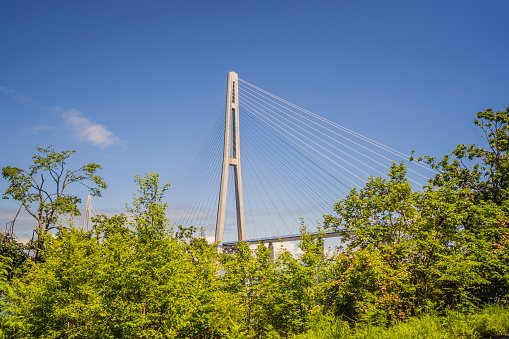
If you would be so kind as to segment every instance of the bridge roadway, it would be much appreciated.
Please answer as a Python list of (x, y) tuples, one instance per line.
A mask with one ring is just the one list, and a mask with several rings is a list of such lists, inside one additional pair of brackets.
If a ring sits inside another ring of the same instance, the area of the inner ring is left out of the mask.
[[(248, 244), (268, 243), (272, 243), (288, 241), (297, 241), (301, 239), (301, 235), (289, 235), (285, 236), (279, 236), (267, 238), (252, 239), (243, 241)], [(323, 238), (337, 237), (341, 235), (337, 232), (332, 231), (328, 232), (323, 232), (325, 233), (316, 232), (309, 234), (312, 236), (317, 236), (322, 234)], [(223, 242), (222, 245), (225, 246), (232, 246), (240, 241), (232, 241), (230, 242)]]

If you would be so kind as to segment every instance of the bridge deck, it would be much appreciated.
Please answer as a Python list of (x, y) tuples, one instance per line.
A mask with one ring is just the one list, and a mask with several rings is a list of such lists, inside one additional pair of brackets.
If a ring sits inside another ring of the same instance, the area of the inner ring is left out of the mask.
[[(286, 236), (281, 236), (265, 238), (254, 239), (244, 240), (245, 243), (250, 244), (265, 243), (269, 243), (289, 241), (297, 241), (301, 239), (301, 235), (288, 235)], [(337, 232), (332, 232), (326, 232), (322, 234), (324, 238), (337, 237), (341, 235)], [(223, 242), (223, 246), (227, 246), (234, 245), (240, 241), (232, 241), (230, 242)], [(315, 232), (310, 234), (313, 236), (317, 236), (321, 233)]]

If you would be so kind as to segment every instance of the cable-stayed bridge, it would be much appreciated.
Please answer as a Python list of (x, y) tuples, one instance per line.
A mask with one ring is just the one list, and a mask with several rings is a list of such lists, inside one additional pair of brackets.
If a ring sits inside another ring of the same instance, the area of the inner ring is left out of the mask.
[[(391, 164), (405, 161), (410, 182), (420, 188), (434, 172), (425, 164), (408, 161), (409, 156), (298, 106), (239, 78), (235, 72), (229, 72), (227, 85), (226, 104), (211, 115), (215, 118), (206, 127), (207, 131), (193, 149), (187, 151), (179, 162), (179, 169), (171, 179), (172, 186), (168, 195), (169, 219), (177, 225), (202, 227), (208, 239), (220, 243), (231, 243), (241, 240), (252, 242), (298, 239), (301, 224), (305, 223), (311, 232), (315, 232), (324, 215), (333, 213), (333, 204), (347, 195), (352, 188), (358, 189), (364, 186), (370, 176), (386, 178)], [(326, 236), (334, 236), (330, 231)]]

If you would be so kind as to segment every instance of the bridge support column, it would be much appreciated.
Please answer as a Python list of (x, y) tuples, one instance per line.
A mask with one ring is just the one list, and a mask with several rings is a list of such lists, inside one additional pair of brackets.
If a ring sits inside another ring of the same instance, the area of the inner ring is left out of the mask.
[(268, 246), (269, 251), (270, 255), (270, 260), (272, 265), (273, 264), (274, 266), (275, 262), (275, 255), (274, 246), (272, 242), (270, 242)]
[(89, 231), (89, 225), (91, 218), (91, 205), (92, 197), (90, 194), (87, 196), (87, 200), (84, 215), (83, 231)]
[(230, 165), (234, 167), (234, 175), (236, 202), (238, 241), (246, 240), (243, 197), (241, 168), (240, 155), (239, 113), (238, 76), (236, 72), (229, 72), (228, 79), (226, 101), (226, 110), (223, 160), (221, 181), (216, 226), (215, 241), (220, 247), (223, 240), (225, 219), (229, 172)]

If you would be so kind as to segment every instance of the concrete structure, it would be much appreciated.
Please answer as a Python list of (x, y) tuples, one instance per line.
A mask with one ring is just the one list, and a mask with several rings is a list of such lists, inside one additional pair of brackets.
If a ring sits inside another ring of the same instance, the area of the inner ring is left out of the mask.
[(92, 196), (88, 194), (87, 199), (86, 206), (84, 214), (83, 226), (83, 230), (85, 231), (89, 231), (89, 224), (92, 216), (91, 215), (92, 212), (91, 207)]
[(226, 108), (223, 161), (221, 181), (216, 226), (215, 241), (220, 247), (223, 240), (226, 209), (226, 202), (228, 186), (229, 170), (230, 166), (233, 166), (235, 183), (236, 207), (238, 241), (242, 241), (246, 239), (243, 197), (241, 168), (240, 153), (239, 113), (238, 76), (236, 72), (229, 72), (227, 83)]
[[(274, 247), (273, 243), (287, 241), (296, 241), (300, 240), (300, 235), (276, 236), (271, 238), (246, 240), (246, 235), (244, 211), (241, 168), (240, 149), (239, 114), (238, 74), (234, 72), (229, 72), (227, 83), (226, 108), (224, 140), (224, 147), (222, 171), (217, 216), (215, 238), (215, 242), (218, 246), (218, 251), (223, 251), (223, 244), (226, 251), (234, 251), (235, 244), (239, 241), (243, 241), (248, 244), (267, 243), (271, 252), (271, 260), (274, 261)], [(223, 242), (226, 208), (226, 201), (228, 188), (229, 168), (233, 166), (236, 201), (236, 209), (238, 240), (224, 243)], [(327, 232), (320, 235), (324, 238), (335, 237), (340, 235), (335, 232)], [(311, 236), (318, 236), (320, 233), (312, 233)]]

